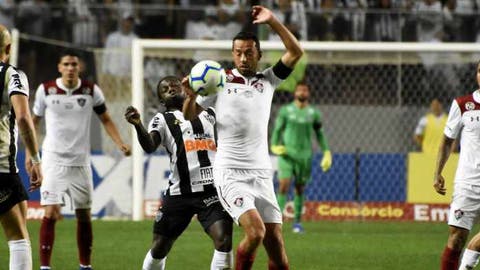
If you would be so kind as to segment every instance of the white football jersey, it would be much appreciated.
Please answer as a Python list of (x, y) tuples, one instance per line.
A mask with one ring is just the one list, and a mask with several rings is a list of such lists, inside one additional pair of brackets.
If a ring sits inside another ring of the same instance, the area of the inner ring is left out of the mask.
[(461, 182), (476, 185), (480, 185), (480, 93), (478, 89), (472, 94), (457, 98), (452, 103), (444, 133), (448, 138), (456, 139), (461, 131), (461, 136), (460, 147), (461, 145), (460, 155), (455, 178), (455, 182)]
[(10, 101), (10, 97), (15, 94), (21, 94), (28, 97), (29, 93), (29, 87), (26, 75), (22, 72), (7, 64), (0, 62), (0, 88), (1, 92), (0, 117), (0, 173), (17, 173), (18, 169), (16, 165), (18, 134), (18, 128), (16, 123), (14, 111)]
[(62, 82), (60, 77), (58, 79), (41, 84), (36, 91), (33, 113), (38, 116), (45, 118), (46, 132), (42, 148), (42, 154), (44, 162), (54, 162), (61, 165), (68, 166), (83, 166), (90, 165), (90, 129), (92, 113), (93, 110), (100, 114), (106, 111), (104, 95), (101, 90), (96, 84), (83, 80), (79, 80), (77, 85), (73, 89), (68, 89)]
[(283, 81), (274, 74), (272, 67), (270, 67), (252, 77), (248, 78), (243, 76), (235, 69), (231, 70), (227, 70), (227, 81), (223, 90), (214, 95), (197, 97), (197, 103), (204, 108), (211, 106), (215, 108), (217, 119), (218, 142), (217, 153), (215, 160), (215, 166), (221, 168), (260, 169), (271, 169), (271, 162), (269, 157), (268, 144), (268, 123), (270, 116), (271, 104), (275, 88)]

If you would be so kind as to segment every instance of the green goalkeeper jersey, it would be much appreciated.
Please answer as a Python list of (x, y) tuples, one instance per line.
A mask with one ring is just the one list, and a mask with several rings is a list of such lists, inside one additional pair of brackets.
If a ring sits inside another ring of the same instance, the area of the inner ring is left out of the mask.
[(312, 155), (312, 136), (315, 135), (323, 151), (329, 150), (329, 148), (325, 137), (322, 131), (321, 114), (319, 110), (309, 105), (303, 108), (297, 107), (294, 102), (286, 105), (281, 108), (276, 119), (275, 125), (271, 139), (271, 145), (284, 145), (286, 148), (288, 156), (295, 159), (299, 159), (310, 158)]

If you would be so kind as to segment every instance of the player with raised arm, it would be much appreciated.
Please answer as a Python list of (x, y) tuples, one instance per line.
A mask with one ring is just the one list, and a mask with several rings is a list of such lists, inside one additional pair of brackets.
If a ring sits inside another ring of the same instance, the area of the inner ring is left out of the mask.
[(312, 150), (312, 136), (314, 132), (318, 142), (323, 152), (323, 157), (320, 165), (324, 173), (330, 169), (332, 162), (332, 156), (325, 136), (322, 127), (321, 114), (319, 110), (309, 104), (310, 91), (308, 86), (304, 83), (299, 83), (295, 89), (293, 102), (282, 107), (277, 116), (274, 129), (271, 138), (271, 151), (278, 156), (278, 172), (280, 185), (277, 197), (282, 214), (286, 203), (287, 192), (290, 186), (290, 182), (293, 176), (295, 183), (294, 210), (294, 217), (293, 232), (300, 233), (304, 231), (301, 221), (302, 209), (304, 200), (303, 195), (305, 186), (311, 178), (311, 171), (313, 151)]
[(17, 140), (20, 135), (26, 147), (26, 152), (34, 157), (26, 168), (30, 175), (30, 183), (29, 192), (39, 188), (42, 182), (42, 175), (40, 167), (41, 162), (33, 124), (30, 113), (28, 98), (29, 92), (28, 80), (25, 74), (7, 63), (9, 58), (11, 45), (11, 35), (5, 26), (0, 24), (0, 88), (1, 92), (0, 127), (0, 221), (7, 241), (10, 253), (9, 264), (9, 270), (32, 270), (32, 258), (31, 247), (27, 225), (27, 204), (28, 196), (19, 176), (16, 162), (17, 152)]
[[(480, 208), (480, 97), (480, 90), (477, 89), (471, 94), (454, 99), (450, 108), (443, 138), (439, 150), (433, 186), (438, 194), (445, 195), (446, 191), (445, 180), (442, 175), (443, 169), (453, 149), (455, 139), (460, 136), (460, 155), (454, 181), (454, 188), (448, 221), (449, 229), (449, 234), (446, 246), (441, 257), (441, 270), (457, 270), (460, 255), (475, 221), (479, 218)], [(478, 262), (480, 255), (480, 233), (473, 237), (464, 253), (460, 270), (473, 269)], [(477, 63), (476, 76), (477, 83), (480, 87), (480, 63)]]
[(77, 54), (72, 51), (65, 51), (60, 54), (58, 68), (61, 77), (41, 84), (37, 90), (33, 110), (33, 121), (38, 130), (41, 119), (45, 116), (46, 132), (42, 149), (43, 159), (42, 170), (45, 176), (44, 183), (41, 188), (41, 204), (46, 211), (40, 227), (40, 269), (50, 269), (50, 260), (54, 242), (56, 221), (61, 217), (61, 206), (65, 205), (65, 195), (68, 195), (75, 210), (75, 215), (77, 219), (77, 242), (80, 265), (80, 270), (91, 270), (91, 257), (93, 237), (90, 211), (93, 192), (93, 183), (90, 158), (90, 130), (91, 116), (93, 111), (97, 114), (107, 133), (125, 155), (130, 155), (130, 147), (123, 142), (116, 127), (107, 110), (103, 94), (98, 85), (79, 78), (80, 60)]
[[(157, 87), (157, 96), (166, 108), (166, 113), (157, 113), (150, 122), (148, 132), (142, 124), (139, 112), (133, 107), (128, 107), (125, 114), (126, 120), (134, 126), (137, 133), (137, 137), (143, 149), (148, 153), (152, 153), (162, 144), (170, 155), (170, 168), (169, 185), (155, 219), (153, 233), (153, 243), (144, 260), (142, 270), (164, 270), (166, 257), (176, 239), (182, 234), (195, 214), (205, 231), (213, 241), (215, 249), (210, 268), (212, 270), (232, 269), (233, 264), (232, 247), (232, 220), (220, 203), (213, 182), (212, 163), (216, 149), (215, 134), (215, 112), (213, 108), (209, 108), (191, 121), (186, 120), (181, 112), (185, 95), (182, 89), (182, 82), (174, 76), (168, 76), (160, 80)], [(190, 95), (195, 96), (185, 80), (184, 84), (186, 92)]]
[(298, 41), (293, 35), (273, 14), (269, 9), (261, 6), (253, 6), (252, 10), (253, 24), (267, 24), (278, 34), (286, 48), (286, 52), (275, 65), (257, 73), (257, 66), (262, 54), (258, 38), (252, 33), (240, 32), (233, 38), (232, 53), (235, 69), (227, 71), (227, 80), (224, 90), (213, 95), (188, 98), (184, 106), (184, 111), (188, 119), (192, 119), (204, 109), (214, 105), (217, 116), (218, 147), (214, 165), (214, 173), (215, 185), (223, 206), (244, 231), (245, 235), (238, 246), (236, 256), (236, 269), (251, 269), (257, 249), (263, 243), (269, 258), (269, 269), (288, 269), (289, 265), (282, 234), (282, 215), (275, 196), (272, 178), (272, 170), (268, 147), (268, 124), (272, 99), (275, 88), (290, 74), (295, 64), (304, 53)]

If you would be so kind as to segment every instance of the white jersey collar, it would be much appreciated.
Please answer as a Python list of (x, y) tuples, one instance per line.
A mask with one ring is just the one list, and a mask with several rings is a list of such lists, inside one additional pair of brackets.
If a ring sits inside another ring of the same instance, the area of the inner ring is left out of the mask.
[(475, 102), (480, 103), (480, 89), (479, 89), (473, 92), (473, 98)]
[(80, 88), (81, 84), (81, 80), (79, 77), (77, 84), (74, 88), (69, 88), (64, 85), (61, 78), (57, 78), (56, 81), (57, 86), (61, 89), (68, 92), (74, 91)]
[(234, 68), (236, 69), (232, 69), (232, 74), (237, 77), (240, 77), (247, 80), (253, 78), (259, 74), (261, 74), (261, 72), (256, 72), (256, 74), (254, 76), (248, 77), (243, 76), (238, 70), (239, 69)]

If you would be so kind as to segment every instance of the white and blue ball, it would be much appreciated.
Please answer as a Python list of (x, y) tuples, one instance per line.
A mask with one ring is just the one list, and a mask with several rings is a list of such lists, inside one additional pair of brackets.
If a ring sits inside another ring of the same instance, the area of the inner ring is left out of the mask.
[(198, 94), (203, 96), (207, 96), (218, 92), (219, 91), (223, 90), (225, 83), (226, 79), (226, 75), (225, 71), (219, 63), (215, 61), (211, 60), (204, 60), (195, 64), (191, 70), (189, 77), (189, 83), (191, 88)]

